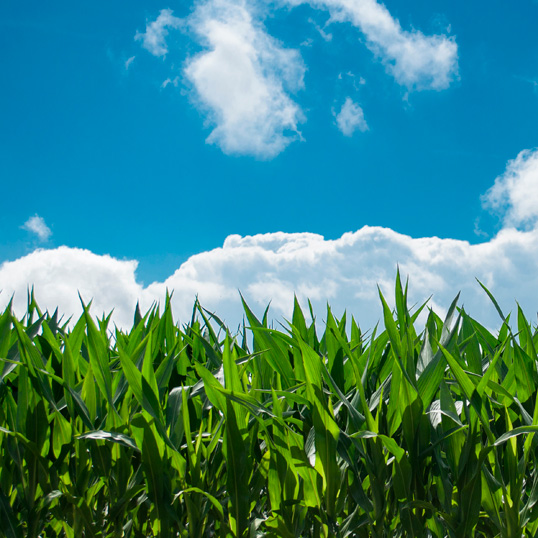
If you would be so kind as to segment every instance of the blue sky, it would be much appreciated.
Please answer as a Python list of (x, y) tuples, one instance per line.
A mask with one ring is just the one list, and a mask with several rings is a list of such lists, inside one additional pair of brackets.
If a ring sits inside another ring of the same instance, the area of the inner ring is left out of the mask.
[[(10, 0), (0, 6), (0, 70), (0, 171), (4, 201), (0, 215), (0, 263), (27, 266), (30, 255), (44, 251), (60, 260), (65, 247), (120, 261), (138, 260), (132, 277), (143, 292), (153, 281), (162, 283), (195, 254), (214, 253), (233, 235), (261, 237), (255, 247), (265, 249), (270, 237), (283, 245), (302, 241), (300, 233), (318, 234), (327, 240), (341, 241), (343, 234), (374, 226), (412, 238), (452, 239), (488, 247), (508, 228), (529, 246), (538, 211), (523, 207), (521, 199), (538, 200), (519, 190), (538, 189), (535, 149), (538, 145), (538, 5), (536, 1), (501, 2), (344, 0), (280, 1), (207, 0), (200, 2), (33, 2), (23, 4)], [(241, 251), (214, 282), (206, 276), (199, 289), (216, 282), (234, 290), (265, 285), (239, 275)], [(264, 273), (275, 285), (274, 294), (298, 291), (301, 276), (276, 276), (276, 266), (255, 262), (250, 270)], [(389, 276), (407, 257), (403, 255), (374, 260)], [(429, 281), (435, 292), (435, 276), (447, 280), (433, 265)], [(509, 286), (498, 274), (490, 283), (501, 290)], [(34, 272), (25, 273), (19, 284), (35, 283)], [(17, 291), (4, 273), (0, 288)], [(99, 282), (88, 293), (103, 293), (106, 286)], [(483, 197), (499, 178), (495, 196)], [(476, 266), (471, 278), (489, 270)], [(360, 251), (376, 252), (372, 241)], [(338, 302), (343, 289), (328, 296)], [(234, 274), (224, 285), (222, 274)], [(280, 231), (291, 236), (266, 236)], [(536, 267), (528, 260), (528, 275)], [(322, 275), (330, 283), (331, 272)]]

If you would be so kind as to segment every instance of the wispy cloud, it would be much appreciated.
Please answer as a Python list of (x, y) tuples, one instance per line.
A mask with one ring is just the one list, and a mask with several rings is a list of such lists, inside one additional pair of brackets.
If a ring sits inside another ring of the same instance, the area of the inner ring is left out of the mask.
[(36, 235), (40, 241), (47, 241), (53, 233), (46, 224), (44, 219), (36, 214), (30, 218), (20, 227)]
[(169, 9), (163, 9), (155, 21), (146, 23), (146, 31), (142, 33), (138, 31), (135, 36), (135, 40), (142, 41), (142, 46), (152, 54), (156, 56), (165, 56), (168, 52), (168, 47), (166, 41), (168, 34), (168, 28), (180, 28), (183, 24), (181, 19), (173, 15), (173, 11)]
[(161, 88), (164, 89), (170, 84), (175, 87), (178, 87), (179, 81), (179, 76), (176, 76), (174, 79), (168, 78), (162, 82), (164, 83), (161, 84)]
[(303, 112), (289, 94), (303, 88), (304, 65), (300, 55), (296, 50), (287, 49), (267, 33), (259, 21), (254, 20), (246, 6), (226, 0), (216, 0), (199, 6), (190, 21), (191, 26), (207, 50), (190, 59), (185, 70), (186, 77), (192, 83), (196, 93), (196, 101), (207, 114), (209, 122), (215, 126), (206, 142), (217, 144), (225, 153), (251, 155), (261, 158), (271, 158), (279, 153), (291, 142), (300, 138), (297, 125), (304, 120)]
[(132, 56), (126, 60), (124, 66), (125, 64), (125, 70), (128, 70), (130, 66), (133, 62), (135, 60), (136, 56)]
[(496, 178), (494, 185), (488, 190), (482, 198), (483, 206), (501, 215), (505, 226), (511, 226), (527, 228), (535, 228), (538, 221), (538, 149), (521, 151), (516, 158), (508, 162), (507, 168), (504, 174)]
[(366, 44), (384, 63), (388, 72), (395, 78), (398, 83), (410, 89), (420, 90), (427, 89), (441, 90), (447, 88), (458, 75), (458, 48), (454, 38), (444, 35), (436, 35), (428, 36), (417, 30), (408, 31), (403, 30), (398, 20), (394, 19), (386, 7), (375, 0), (288, 0), (289, 4), (296, 5), (307, 3), (321, 9), (328, 9), (334, 22), (349, 22), (359, 29), (366, 39)]
[(341, 108), (340, 112), (335, 115), (337, 125), (339, 129), (345, 136), (350, 137), (358, 130), (365, 133), (369, 128), (364, 117), (363, 109), (349, 97), (347, 97)]
[(538, 93), (538, 80), (534, 78), (532, 78), (514, 75), (516, 76), (513, 77), (524, 82), (531, 85), (535, 93)]
[(309, 18), (308, 21), (309, 23), (313, 24), (316, 29), (324, 41), (328, 42), (332, 41), (333, 37), (332, 33), (327, 32), (320, 26), (311, 18)]

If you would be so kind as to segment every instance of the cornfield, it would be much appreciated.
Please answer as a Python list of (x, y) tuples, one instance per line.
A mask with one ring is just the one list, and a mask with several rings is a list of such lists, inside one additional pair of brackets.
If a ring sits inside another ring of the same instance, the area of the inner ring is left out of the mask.
[[(0, 534), (9, 538), (232, 537), (505, 537), (538, 536), (538, 369), (538, 333), (518, 307), (517, 319), (506, 318), (486, 288), (500, 316), (500, 329), (493, 334), (459, 307), (455, 298), (444, 321), (424, 304), (416, 309), (407, 306), (408, 287), (396, 276), (394, 311), (380, 292), (384, 326), (363, 333), (354, 318), (336, 318), (328, 306), (321, 334), (310, 305), (306, 318), (296, 300), (292, 319), (278, 328), (269, 325), (267, 311), (260, 321), (244, 303), (245, 321), (241, 329), (232, 334), (217, 317), (195, 303), (191, 322), (182, 327), (174, 323), (169, 295), (161, 309), (157, 304), (143, 315), (137, 307), (130, 331), (111, 327), (110, 315), (94, 319), (87, 304), (79, 321), (62, 322), (58, 313), (43, 313), (30, 292), (27, 312), (20, 320), (9, 305), (0, 316)], [(426, 321), (419, 333), (417, 318), (422, 313)]]

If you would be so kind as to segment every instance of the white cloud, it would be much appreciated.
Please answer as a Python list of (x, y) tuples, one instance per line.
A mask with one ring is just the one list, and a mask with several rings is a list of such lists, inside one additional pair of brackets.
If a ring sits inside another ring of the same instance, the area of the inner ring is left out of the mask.
[[(221, 247), (191, 257), (164, 281), (144, 287), (136, 280), (137, 262), (98, 255), (86, 250), (63, 247), (47, 250), (39, 249), (26, 256), (0, 265), (0, 307), (5, 306), (13, 294), (15, 310), (21, 315), (25, 310), (27, 286), (35, 286), (36, 297), (42, 308), (52, 311), (57, 307), (67, 316), (81, 314), (78, 291), (86, 302), (93, 300), (93, 312), (98, 315), (114, 310), (114, 321), (125, 328), (130, 325), (137, 300), (145, 310), (155, 301), (163, 301), (167, 290), (174, 290), (173, 307), (176, 319), (184, 323), (190, 319), (192, 306), (197, 295), (204, 306), (215, 312), (233, 328), (238, 326), (243, 316), (238, 293), (239, 289), (253, 309), (261, 314), (271, 300), (273, 320), (291, 316), (294, 292), (305, 307), (308, 297), (312, 302), (319, 321), (323, 319), (327, 300), (339, 316), (345, 308), (355, 316), (363, 328), (371, 328), (382, 317), (377, 290), (377, 284), (390, 300), (398, 264), (403, 276), (410, 275), (410, 303), (420, 303), (433, 293), (432, 305), (441, 316), (458, 291), (462, 292), (460, 304), (487, 327), (499, 326), (498, 314), (475, 279), (481, 280), (493, 293), (506, 313), (515, 309), (515, 299), (529, 316), (534, 317), (538, 303), (538, 276), (537, 173), (538, 151), (523, 151), (512, 161), (485, 196), (485, 204), (506, 211), (505, 226), (493, 239), (474, 245), (464, 241), (433, 237), (413, 238), (382, 227), (366, 227), (331, 241), (312, 233), (272, 233), (242, 237), (238, 235), (229, 236)], [(527, 223), (527, 229), (519, 230), (511, 226)]]
[[(156, 56), (165, 56), (168, 52), (168, 48), (166, 42), (166, 38), (168, 35), (168, 28), (180, 28), (183, 24), (181, 20), (173, 15), (173, 11), (169, 9), (163, 9), (155, 21), (146, 24), (146, 31), (143, 33), (137, 32), (135, 36), (135, 40), (142, 41), (142, 46), (152, 54)], [(126, 68), (128, 67), (126, 63)]]
[(143, 309), (148, 308), (154, 300), (163, 301), (166, 289), (174, 290), (173, 305), (175, 315), (181, 323), (189, 321), (196, 294), (205, 307), (215, 312), (234, 328), (243, 319), (238, 290), (242, 292), (253, 310), (261, 314), (270, 300), (273, 319), (291, 316), (294, 291), (303, 305), (311, 298), (319, 321), (324, 318), (327, 300), (339, 316), (345, 309), (354, 315), (364, 329), (371, 328), (382, 317), (376, 284), (390, 300), (398, 263), (403, 276), (410, 275), (410, 303), (421, 302), (433, 293), (433, 303), (441, 316), (459, 290), (463, 291), (461, 301), (469, 313), (488, 326), (499, 326), (499, 319), (487, 296), (475, 281), (475, 276), (488, 286), (506, 312), (515, 308), (514, 300), (518, 299), (528, 314), (534, 316), (538, 300), (538, 231), (503, 230), (492, 240), (475, 246), (463, 241), (432, 237), (415, 239), (381, 227), (365, 227), (355, 233), (347, 233), (335, 240), (325, 240), (322, 236), (306, 233), (295, 234), (277, 233), (243, 237), (230, 235), (222, 247), (193, 256), (167, 279), (144, 288), (136, 280), (136, 261), (122, 261), (106, 256), (99, 256), (86, 250), (63, 247), (51, 250), (38, 250), (20, 259), (0, 265), (1, 304), (5, 305), (14, 292), (16, 312), (24, 312), (27, 285), (35, 285), (36, 296), (42, 308), (55, 309), (57, 305), (64, 314), (80, 313), (77, 290), (87, 302), (94, 297), (93, 314), (114, 310), (114, 321), (127, 328), (131, 322), (136, 301), (140, 300)]
[(339, 129), (346, 137), (351, 137), (357, 129), (363, 132), (367, 131), (369, 128), (364, 117), (363, 109), (349, 97), (347, 97), (339, 112), (336, 116), (336, 123)]
[(184, 72), (195, 88), (198, 102), (208, 114), (209, 123), (216, 125), (206, 141), (218, 145), (225, 153), (254, 155), (260, 158), (273, 158), (293, 141), (299, 139), (298, 124), (305, 119), (300, 108), (288, 94), (302, 88), (305, 69), (300, 55), (296, 50), (286, 49), (265, 31), (261, 24), (255, 21), (245, 5), (226, 0), (216, 0), (199, 6), (190, 20), (190, 24), (207, 50), (189, 60)]
[(16, 311), (23, 312), (25, 307), (25, 296), (27, 287), (35, 285), (36, 295), (42, 308), (48, 308), (51, 312), (58, 306), (60, 311), (67, 316), (81, 313), (78, 291), (87, 304), (93, 297), (92, 311), (97, 314), (114, 310), (116, 323), (127, 326), (132, 320), (137, 298), (144, 299), (144, 291), (135, 280), (136, 261), (120, 261), (111, 257), (94, 254), (87, 250), (64, 247), (49, 250), (39, 249), (26, 256), (12, 262), (5, 262), (0, 267), (0, 302), (6, 304), (15, 292), (14, 303)]
[(47, 241), (52, 234), (52, 232), (45, 222), (43, 218), (36, 214), (28, 219), (21, 227), (26, 230), (37, 235), (38, 239), (41, 241)]
[(170, 84), (174, 86), (174, 87), (178, 87), (179, 81), (179, 76), (177, 76), (173, 79), (168, 78), (161, 84), (161, 88), (164, 89)]
[(126, 60), (124, 66), (125, 64), (125, 68), (126, 72), (128, 70), (130, 66), (133, 62), (135, 60), (136, 56), (131, 56)]
[(313, 24), (316, 29), (324, 41), (328, 42), (332, 41), (333, 37), (332, 33), (325, 32), (324, 28), (323, 28), (316, 23), (313, 19), (309, 18), (308, 21), (309, 23)]
[[(310, 297), (319, 321), (323, 319), (327, 300), (339, 316), (345, 309), (355, 317), (364, 329), (373, 327), (382, 316), (377, 291), (378, 284), (388, 300), (391, 296), (397, 265), (403, 276), (410, 276), (410, 304), (422, 302), (433, 293), (432, 305), (441, 316), (458, 291), (462, 292), (460, 302), (470, 314), (489, 327), (499, 326), (499, 319), (494, 307), (475, 279), (482, 281), (495, 296), (506, 314), (516, 308), (516, 299), (528, 316), (534, 318), (538, 303), (538, 150), (526, 150), (508, 163), (506, 171), (483, 198), (488, 207), (506, 210), (505, 226), (494, 238), (479, 244), (435, 237), (413, 238), (386, 228), (366, 226), (332, 241), (311, 233), (271, 233), (244, 237), (230, 235), (221, 247), (191, 257), (164, 281), (144, 287), (136, 280), (137, 262), (98, 255), (86, 250), (64, 247), (49, 250), (39, 249), (26, 256), (0, 265), (0, 308), (4, 307), (14, 293), (14, 308), (20, 316), (25, 310), (27, 287), (34, 286), (39, 306), (52, 312), (56, 307), (67, 316), (80, 314), (78, 291), (86, 302), (93, 300), (93, 313), (99, 315), (114, 309), (114, 321), (121, 326), (129, 328), (137, 300), (146, 310), (155, 301), (163, 301), (167, 290), (174, 290), (172, 303), (176, 319), (184, 323), (190, 319), (192, 306), (197, 295), (206, 308), (217, 313), (231, 328), (238, 327), (243, 315), (238, 293), (239, 289), (253, 309), (261, 314), (268, 302), (272, 301), (272, 318), (276, 320), (291, 316), (294, 292), (303, 306)], [(37, 215), (24, 224), (35, 233), (49, 229)], [(513, 224), (525, 224), (527, 229), (516, 229)]]
[(485, 207), (503, 214), (503, 221), (505, 226), (526, 227), (535, 227), (538, 219), (538, 149), (521, 151), (514, 160), (509, 161), (505, 173), (497, 178), (494, 184), (482, 198), (482, 202)]
[(292, 5), (307, 3), (315, 7), (329, 10), (333, 22), (349, 22), (359, 29), (365, 37), (367, 46), (382, 60), (388, 71), (398, 83), (410, 89), (432, 89), (439, 90), (447, 88), (458, 75), (458, 48), (454, 39), (445, 35), (437, 35), (427, 36), (417, 30), (408, 31), (403, 30), (398, 20), (394, 19), (386, 7), (375, 0), (287, 0)]
[[(375, 0), (285, 0), (266, 5), (255, 0), (200, 0), (186, 20), (175, 17), (170, 9), (162, 9), (156, 20), (147, 23), (145, 32), (137, 32), (135, 38), (156, 57), (168, 54), (167, 36), (170, 28), (185, 28), (191, 31), (195, 39), (205, 50), (186, 59), (184, 73), (193, 88), (192, 99), (206, 116), (206, 123), (213, 128), (205, 142), (217, 145), (225, 154), (250, 155), (263, 159), (273, 158), (294, 141), (303, 140), (298, 126), (307, 119), (293, 95), (304, 87), (305, 65), (298, 50), (286, 48), (266, 31), (262, 21), (271, 10), (306, 3), (329, 12), (329, 22), (350, 22), (365, 36), (365, 43), (381, 60), (397, 82), (409, 90), (444, 89), (458, 76), (458, 48), (454, 38), (444, 35), (425, 35), (417, 30), (405, 31), (384, 6)], [(330, 42), (333, 36), (311, 19), (324, 41)], [(358, 121), (359, 108), (347, 108), (344, 112), (354, 114), (352, 121)], [(175, 84), (177, 79), (167, 78), (162, 85)], [(351, 123), (341, 123), (349, 133)], [(310, 46), (311, 40), (306, 39), (301, 46)], [(357, 125), (359, 129), (367, 124), (361, 120)], [(124, 64), (127, 69), (134, 56)]]

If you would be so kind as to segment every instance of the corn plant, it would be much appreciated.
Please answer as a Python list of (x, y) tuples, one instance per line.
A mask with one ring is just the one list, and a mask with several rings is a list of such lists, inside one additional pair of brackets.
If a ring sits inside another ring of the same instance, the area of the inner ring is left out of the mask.
[[(132, 327), (127, 331), (111, 326), (111, 316), (93, 317), (87, 304), (78, 320), (63, 321), (58, 313), (42, 312), (30, 292), (26, 314), (18, 319), (9, 304), (0, 317), (0, 535), (11, 538), (94, 537), (305, 537), (517, 537), (538, 535), (538, 466), (537, 331), (518, 308), (515, 322), (503, 313), (492, 295), (484, 288), (500, 314), (500, 329), (493, 334), (460, 307), (457, 296), (443, 320), (424, 304), (413, 310), (407, 305), (408, 287), (397, 274), (393, 311), (380, 291), (384, 327), (364, 332), (353, 317), (335, 317), (328, 306), (323, 325), (316, 321), (311, 305), (306, 316), (296, 300), (291, 319), (280, 330), (269, 324), (267, 311), (259, 320), (244, 302), (245, 323), (235, 334), (196, 301), (191, 321), (182, 327), (174, 323), (169, 295), (162, 309), (156, 304), (143, 315), (137, 306)], [(419, 332), (417, 320), (422, 313), (426, 321)]]

